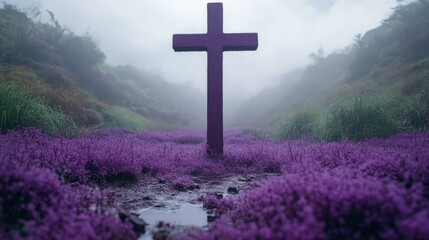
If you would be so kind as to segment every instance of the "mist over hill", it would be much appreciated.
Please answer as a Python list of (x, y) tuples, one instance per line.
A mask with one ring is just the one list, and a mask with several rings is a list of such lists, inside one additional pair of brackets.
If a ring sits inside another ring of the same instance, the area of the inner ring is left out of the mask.
[(387, 136), (402, 131), (422, 131), (428, 128), (429, 118), (429, 1), (425, 0), (408, 2), (400, 2), (392, 15), (382, 22), (380, 26), (362, 35), (356, 35), (353, 43), (348, 47), (325, 56), (322, 49), (311, 55), (313, 63), (305, 68), (299, 75), (294, 74), (286, 75), (282, 83), (272, 89), (266, 89), (243, 105), (234, 117), (234, 124), (243, 123), (251, 127), (261, 127), (270, 128), (278, 138), (296, 138), (307, 136), (328, 140), (336, 140), (347, 138), (356, 140), (373, 137)]
[[(36, 126), (48, 131), (54, 132), (61, 128), (76, 128), (123, 127), (135, 130), (140, 129), (159, 129), (190, 125), (203, 126), (205, 116), (204, 95), (190, 86), (169, 83), (160, 76), (141, 70), (129, 65), (123, 66), (111, 66), (105, 63), (105, 55), (90, 35), (79, 36), (60, 24), (51, 11), (44, 12), (37, 8), (24, 11), (13, 5), (5, 3), (0, 10), (0, 77), (2, 110), (1, 127), (2, 131), (20, 126)], [(49, 21), (41, 21), (41, 14), (49, 15)]]

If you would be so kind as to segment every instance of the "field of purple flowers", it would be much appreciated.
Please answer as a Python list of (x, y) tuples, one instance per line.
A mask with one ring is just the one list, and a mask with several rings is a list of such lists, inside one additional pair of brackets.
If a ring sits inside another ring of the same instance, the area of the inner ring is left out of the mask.
[(222, 199), (209, 195), (203, 199), (205, 208), (214, 211), (219, 218), (210, 224), (207, 230), (193, 230), (175, 237), (181, 239), (427, 239), (429, 232), (429, 133), (412, 133), (399, 135), (389, 139), (375, 139), (359, 143), (345, 141), (338, 143), (327, 143), (305, 140), (274, 142), (244, 134), (238, 130), (230, 130), (225, 133), (225, 155), (223, 159), (206, 159), (205, 154), (205, 135), (202, 131), (184, 130), (169, 132), (149, 132), (129, 133), (119, 130), (105, 130), (84, 135), (77, 138), (54, 137), (47, 135), (36, 129), (23, 129), (0, 136), (0, 239), (136, 239), (138, 235), (134, 232), (131, 224), (120, 220), (113, 204), (113, 198), (99, 188), (119, 182), (132, 184), (143, 178), (164, 178), (173, 189), (186, 188), (193, 184), (193, 177), (207, 177), (242, 174), (276, 173), (280, 176), (272, 177), (234, 197)]

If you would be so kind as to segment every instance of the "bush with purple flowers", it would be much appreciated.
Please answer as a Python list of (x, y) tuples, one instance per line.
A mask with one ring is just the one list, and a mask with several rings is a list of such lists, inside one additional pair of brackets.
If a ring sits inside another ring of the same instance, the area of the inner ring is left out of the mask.
[(337, 143), (327, 143), (304, 140), (285, 141), (277, 143), (247, 135), (238, 130), (230, 130), (225, 133), (225, 156), (221, 159), (205, 159), (204, 133), (193, 130), (180, 130), (169, 132), (149, 132), (131, 133), (121, 130), (107, 130), (89, 133), (73, 139), (49, 136), (36, 129), (23, 129), (0, 136), (0, 237), (20, 239), (59, 238), (64, 235), (71, 239), (76, 238), (99, 239), (136, 238), (130, 225), (120, 221), (111, 204), (112, 198), (96, 188), (118, 181), (133, 183), (149, 178), (165, 179), (172, 189), (183, 191), (192, 186), (194, 177), (199, 178), (240, 174), (257, 174), (272, 173), (277, 174), (256, 187), (245, 190), (235, 197), (220, 199), (213, 195), (203, 198), (204, 206), (216, 215), (216, 220), (209, 224), (208, 229), (175, 237), (189, 239), (400, 239), (424, 239), (429, 233), (429, 178), (429, 133), (407, 133), (388, 139), (375, 139), (359, 143), (345, 141)]
[(47, 170), (28, 165), (24, 166), (18, 163), (13, 159), (3, 158), (0, 167), (0, 235), (7, 239), (134, 239), (135, 235), (130, 224), (121, 222), (119, 218), (114, 215), (113, 209), (108, 200), (100, 191), (83, 186), (75, 187), (61, 183), (57, 175)]
[[(421, 186), (416, 186), (409, 190), (394, 183), (384, 183), (375, 179), (356, 177), (346, 178), (323, 173), (301, 175), (295, 174), (285, 175), (268, 181), (258, 188), (247, 192), (235, 200), (231, 210), (224, 212), (222, 218), (212, 224), (208, 232), (202, 232), (194, 239), (424, 239), (429, 232), (426, 222), (429, 216), (428, 202), (423, 199)], [(227, 199), (213, 205), (222, 210), (231, 205), (231, 200)]]

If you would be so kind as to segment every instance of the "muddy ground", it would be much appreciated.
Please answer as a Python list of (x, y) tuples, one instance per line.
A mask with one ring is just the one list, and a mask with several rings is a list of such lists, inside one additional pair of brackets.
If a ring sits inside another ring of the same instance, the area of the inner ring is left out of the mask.
[(190, 187), (184, 188), (178, 188), (168, 181), (164, 179), (159, 179), (147, 177), (138, 180), (137, 183), (118, 183), (103, 189), (113, 195), (117, 206), (133, 214), (146, 222), (145, 233), (140, 236), (139, 240), (154, 239), (166, 239), (175, 235), (180, 234), (186, 229), (193, 228), (197, 228), (202, 229), (206, 228), (208, 223), (216, 218), (211, 212), (204, 209), (202, 200), (204, 196), (211, 195), (215, 195), (219, 198), (228, 198), (235, 197), (247, 189), (256, 187), (263, 181), (270, 177), (277, 176), (272, 174), (260, 174), (258, 175), (237, 175), (217, 177), (193, 177), (193, 183)]

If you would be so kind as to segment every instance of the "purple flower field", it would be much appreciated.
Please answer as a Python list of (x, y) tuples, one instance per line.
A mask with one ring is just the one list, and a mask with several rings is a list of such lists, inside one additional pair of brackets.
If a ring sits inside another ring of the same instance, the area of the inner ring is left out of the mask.
[(217, 177), (231, 175), (272, 173), (277, 174), (235, 196), (219, 199), (212, 195), (202, 196), (205, 208), (214, 211), (218, 218), (205, 229), (190, 229), (174, 237), (178, 239), (427, 239), (429, 232), (429, 133), (411, 133), (399, 135), (388, 139), (375, 139), (359, 143), (346, 142), (328, 143), (306, 140), (274, 142), (244, 134), (239, 130), (228, 130), (225, 134), (225, 155), (223, 159), (205, 159), (205, 133), (195, 130), (180, 130), (172, 132), (148, 132), (130, 133), (120, 130), (104, 130), (71, 139), (46, 135), (36, 129), (23, 129), (0, 136), (0, 239), (138, 239), (130, 223), (121, 221), (115, 209), (114, 198), (101, 188), (118, 182), (132, 184), (145, 179), (165, 179), (173, 191), (179, 187), (184, 189), (193, 184), (193, 178)]

